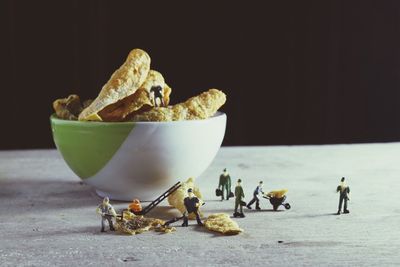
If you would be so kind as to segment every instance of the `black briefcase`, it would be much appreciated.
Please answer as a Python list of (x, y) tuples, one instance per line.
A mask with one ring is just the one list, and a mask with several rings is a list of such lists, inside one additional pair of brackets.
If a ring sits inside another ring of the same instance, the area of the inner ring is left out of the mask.
[(240, 201), (240, 203), (242, 206), (246, 206), (246, 202), (242, 201)]
[(229, 197), (232, 198), (234, 197), (234, 193), (232, 191), (229, 193)]
[(222, 190), (221, 190), (217, 188), (215, 192), (216, 194), (216, 196), (222, 196)]

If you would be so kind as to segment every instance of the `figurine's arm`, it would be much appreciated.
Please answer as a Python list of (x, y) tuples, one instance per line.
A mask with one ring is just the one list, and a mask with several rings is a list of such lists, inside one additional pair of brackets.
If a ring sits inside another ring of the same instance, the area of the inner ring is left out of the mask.
[(117, 215), (113, 207), (111, 205), (109, 210), (112, 216), (116, 217)]
[(100, 207), (99, 205), (96, 209), (96, 213), (103, 216), (104, 215), (100, 208)]
[(219, 190), (222, 185), (222, 175), (220, 175), (218, 187)]

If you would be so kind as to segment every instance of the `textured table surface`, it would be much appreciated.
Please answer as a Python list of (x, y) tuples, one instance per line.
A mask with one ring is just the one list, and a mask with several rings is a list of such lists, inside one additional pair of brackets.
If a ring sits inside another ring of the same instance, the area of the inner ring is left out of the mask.
[[(221, 170), (226, 166), (234, 180), (242, 178), (247, 201), (251, 199), (252, 192), (261, 178), (264, 182), (264, 190), (288, 188), (287, 200), (292, 206), (291, 210), (272, 213), (269, 201), (261, 199), (262, 211), (246, 210), (246, 218), (236, 220), (245, 232), (237, 236), (222, 236), (193, 225), (185, 229), (178, 225), (176, 233), (170, 234), (149, 232), (134, 236), (123, 236), (111, 232), (100, 233), (100, 219), (94, 210), (101, 201), (90, 187), (82, 183), (69, 169), (56, 150), (0, 151), (0, 266), (7, 266), (104, 265), (213, 266), (261, 265), (276, 266), (371, 266), (384, 265), (395, 266), (400, 264), (400, 143), (379, 144), (275, 147), (246, 147), (222, 148), (213, 163), (197, 181), (203, 193), (206, 204), (203, 208), (205, 214), (224, 212), (233, 213), (234, 200), (219, 202), (214, 193)], [(338, 197), (335, 190), (342, 176), (346, 176), (351, 189), (350, 214), (336, 216)], [(148, 215), (167, 219), (179, 214), (164, 201)], [(125, 203), (112, 203), (116, 209), (127, 207)]]

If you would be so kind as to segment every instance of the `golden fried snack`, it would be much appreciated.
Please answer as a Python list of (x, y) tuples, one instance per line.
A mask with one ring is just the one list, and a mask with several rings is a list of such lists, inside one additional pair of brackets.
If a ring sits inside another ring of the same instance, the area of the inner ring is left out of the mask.
[[(193, 178), (189, 178), (186, 182), (181, 183), (181, 187), (178, 188), (175, 192), (168, 196), (168, 203), (172, 206), (179, 210), (182, 214), (187, 211), (184, 205), (184, 198), (187, 197), (187, 192), (189, 188), (192, 188), (193, 190), (194, 195), (200, 199), (202, 199), (202, 195), (198, 187), (194, 184), (194, 180)], [(197, 217), (192, 213), (188, 215), (189, 220), (193, 220)], [(203, 214), (200, 209), (199, 212), (200, 218), (201, 216), (202, 218)]]
[(132, 121), (169, 121), (190, 120), (194, 120), (205, 119), (210, 117), (214, 115), (217, 110), (225, 103), (226, 99), (226, 95), (222, 91), (215, 89), (211, 89), (205, 92), (204, 92), (197, 96), (193, 97), (182, 103), (178, 104), (168, 107), (157, 107), (152, 109), (148, 111), (143, 112), (133, 116)]
[(103, 119), (97, 114), (106, 107), (119, 101), (135, 93), (140, 86), (144, 83), (150, 70), (150, 57), (146, 52), (140, 49), (133, 49), (129, 54), (125, 62), (119, 69), (114, 72), (108, 82), (103, 87), (100, 93), (90, 106), (83, 110), (79, 116), (79, 120), (89, 120), (100, 121)]
[(71, 95), (70, 95), (66, 98), (58, 99), (53, 102), (53, 107), (55, 111), (58, 118), (70, 120), (77, 120), (80, 112), (81, 112), (83, 108), (80, 99), (78, 95), (73, 94)]
[(123, 219), (117, 219), (115, 227), (117, 231), (123, 233), (133, 235), (142, 233), (150, 230), (154, 230), (158, 232), (171, 233), (177, 229), (173, 227), (165, 226), (165, 221), (160, 219), (150, 218), (146, 218), (142, 216), (137, 216), (132, 213), (128, 211), (123, 211)]
[(205, 227), (209, 230), (221, 233), (225, 235), (234, 235), (238, 234), (243, 231), (236, 222), (232, 220), (229, 216), (229, 215), (223, 213), (219, 213), (217, 214), (213, 214), (208, 217), (204, 222)]
[(154, 104), (150, 96), (150, 92), (152, 87), (159, 86), (164, 89), (162, 93), (164, 97), (163, 99), (164, 103), (169, 103), (169, 96), (171, 92), (170, 88), (166, 86), (163, 76), (158, 72), (151, 69), (145, 81), (135, 93), (117, 102), (106, 107), (98, 113), (103, 121), (123, 121), (128, 115), (141, 110), (149, 110)]

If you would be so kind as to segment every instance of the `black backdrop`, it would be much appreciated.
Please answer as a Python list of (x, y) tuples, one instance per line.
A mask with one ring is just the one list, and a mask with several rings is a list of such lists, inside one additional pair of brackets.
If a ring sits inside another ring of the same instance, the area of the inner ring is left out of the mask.
[(124, 60), (130, 49), (138, 47), (148, 51), (152, 59), (152, 67), (162, 73), (173, 90), (173, 102), (178, 102), (211, 87), (222, 89), (229, 97), (223, 109), (228, 115), (228, 125), (224, 145), (251, 145), (306, 144), (391, 141), (400, 140), (400, 96), (399, 92), (400, 50), (400, 1), (245, 1), (209, 1), (198, 1), (191, 4), (187, 1), (76, 1), (0, 1), (0, 27), (1, 31), (0, 54), (1, 128), (0, 149), (35, 148), (53, 147), (48, 118), (52, 111), (51, 104), (54, 99), (76, 92), (83, 98), (94, 98), (112, 73)]

